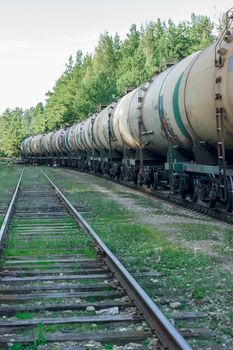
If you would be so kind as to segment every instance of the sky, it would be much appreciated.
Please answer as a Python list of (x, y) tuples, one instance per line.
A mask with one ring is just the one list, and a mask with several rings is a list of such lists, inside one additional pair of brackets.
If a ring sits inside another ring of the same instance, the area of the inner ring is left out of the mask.
[(190, 19), (191, 13), (207, 15), (215, 22), (220, 14), (233, 6), (233, 0), (168, 0), (164, 1), (158, 0), (0, 0), (0, 113), (9, 108), (21, 107), (25, 109), (45, 101), (45, 93), (53, 88), (55, 82), (64, 70), (69, 56), (74, 55), (79, 48), (84, 52), (93, 52), (98, 40), (99, 35), (105, 31), (114, 34), (118, 32), (123, 39), (133, 23), (139, 25), (160, 18), (167, 21), (170, 17), (174, 22)]

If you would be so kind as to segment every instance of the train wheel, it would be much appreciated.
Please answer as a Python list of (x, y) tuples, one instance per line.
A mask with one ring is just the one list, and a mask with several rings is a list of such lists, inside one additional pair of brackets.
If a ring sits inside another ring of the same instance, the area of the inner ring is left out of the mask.
[(216, 208), (222, 211), (223, 212), (231, 212), (233, 208), (233, 180), (231, 176), (228, 176), (226, 180), (227, 192), (227, 197), (225, 201), (218, 201), (216, 204)]
[(193, 176), (192, 175), (190, 182), (190, 200), (195, 203), (197, 202), (198, 198), (198, 179)]
[(154, 171), (153, 174), (152, 189), (155, 190), (158, 188), (159, 184), (159, 176), (158, 171)]

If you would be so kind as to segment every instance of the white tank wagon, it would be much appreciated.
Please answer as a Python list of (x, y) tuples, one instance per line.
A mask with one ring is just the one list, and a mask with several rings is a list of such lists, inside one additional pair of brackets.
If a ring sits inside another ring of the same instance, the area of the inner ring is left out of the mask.
[(82, 131), (85, 121), (83, 121), (76, 125), (74, 132), (75, 134), (75, 140), (77, 148), (80, 154), (80, 151), (85, 151), (85, 144), (83, 138), (83, 133)]
[(21, 143), (21, 150), (22, 154), (24, 154), (26, 156), (30, 156), (31, 154), (31, 144), (32, 136), (31, 136), (27, 138)]
[[(204, 50), (197, 53), (193, 54), (157, 76), (149, 83), (129, 93), (118, 102), (112, 117), (113, 130), (117, 140), (117, 147), (122, 149), (124, 145), (131, 149), (136, 149), (140, 147), (139, 123), (142, 123), (142, 134), (143, 143), (148, 143), (145, 147), (156, 153), (166, 155), (167, 149), (167, 137), (175, 146), (176, 144), (187, 150), (192, 150), (194, 143), (201, 141), (205, 141), (217, 149), (218, 135), (216, 125), (216, 105), (215, 82), (216, 78), (215, 55), (215, 44)], [(224, 56), (225, 62), (224, 67), (221, 71), (221, 77), (222, 95), (223, 103), (226, 109), (226, 116), (224, 120), (225, 132), (225, 142), (226, 148), (233, 149), (233, 93), (233, 47), (232, 43), (224, 42), (222, 52), (226, 52)], [(103, 131), (100, 136), (103, 137)]]
[(101, 151), (105, 150), (109, 150), (110, 147), (109, 142), (109, 107), (106, 107), (96, 115), (94, 120), (93, 121), (93, 142), (95, 149), (101, 152)]
[(70, 152), (70, 147), (68, 141), (69, 129), (71, 128), (67, 128), (59, 130), (52, 135), (51, 142), (51, 149), (53, 153), (54, 154), (60, 156), (58, 155), (66, 154)]
[(78, 150), (78, 149), (75, 138), (75, 131), (76, 127), (80, 124), (76, 124), (69, 128), (69, 129), (67, 133), (67, 144), (69, 148), (71, 153), (75, 154)]
[(59, 142), (59, 146), (63, 153), (65, 154), (69, 154), (71, 150), (70, 149), (68, 142), (68, 138), (69, 130), (71, 128), (66, 128), (60, 133)]
[[(163, 176), (169, 172), (169, 184), (172, 191), (184, 197), (188, 196), (194, 201), (198, 200), (208, 205), (215, 205), (217, 201), (224, 210), (232, 209), (233, 177), (233, 80), (233, 34), (232, 30), (233, 10), (227, 12), (225, 31), (216, 43), (201, 51), (191, 55), (157, 75), (150, 81), (128, 93), (113, 104), (105, 108), (95, 116), (90, 117), (71, 128), (67, 136), (67, 144), (77, 157), (87, 158), (87, 154), (96, 155), (96, 159), (107, 156), (114, 169), (112, 151), (119, 152), (123, 166), (121, 176), (129, 175), (129, 166), (140, 179), (139, 181), (157, 187), (159, 175), (162, 170)], [(55, 141), (56, 154), (64, 154), (64, 148)], [(53, 138), (58, 139), (63, 134), (63, 130), (57, 132)], [(35, 154), (32, 139), (31, 144), (32, 153)], [(104, 159), (100, 159), (101, 167)], [(88, 161), (87, 167), (91, 165)]]
[(44, 135), (41, 141), (42, 146), (44, 154), (47, 155), (51, 155), (52, 153), (52, 149), (51, 144), (54, 133), (53, 132), (49, 132), (49, 133)]
[(42, 146), (41, 145), (41, 141), (43, 137), (43, 135), (41, 134), (33, 137), (32, 138), (30, 146), (31, 152), (33, 156), (39, 156), (43, 154)]
[(93, 135), (92, 130), (94, 119), (93, 115), (92, 117), (91, 115), (89, 118), (85, 120), (80, 131), (81, 133), (80, 137), (82, 141), (84, 150), (87, 151), (92, 150), (93, 146), (94, 148), (93, 141)]
[(56, 141), (57, 139), (57, 134), (60, 132), (58, 131), (57, 131), (53, 133), (51, 140), (51, 146), (52, 154), (55, 155), (61, 152), (60, 149), (57, 149)]

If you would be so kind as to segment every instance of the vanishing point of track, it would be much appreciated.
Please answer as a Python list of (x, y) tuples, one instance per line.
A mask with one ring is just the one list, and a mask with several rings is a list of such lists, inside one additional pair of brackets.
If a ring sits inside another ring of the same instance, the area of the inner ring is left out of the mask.
[(80, 213), (67, 199), (43, 171), (35, 168), (33, 172), (23, 170), (0, 231), (0, 239), (2, 252), (1, 263), (0, 294), (1, 305), (0, 310), (0, 349), (7, 349), (10, 343), (27, 344), (45, 342), (54, 342), (63, 344), (67, 342), (84, 343), (92, 340), (107, 344), (126, 344), (130, 342), (140, 342), (147, 339), (154, 340), (154, 349), (192, 349), (172, 325), (124, 267), (105, 245), (85, 220)]

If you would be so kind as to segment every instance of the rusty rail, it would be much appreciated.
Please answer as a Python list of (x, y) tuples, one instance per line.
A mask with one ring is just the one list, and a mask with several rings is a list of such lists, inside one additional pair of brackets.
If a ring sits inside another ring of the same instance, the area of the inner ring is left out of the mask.
[(153, 331), (160, 340), (164, 346), (168, 347), (168, 349), (177, 350), (190, 350), (192, 349), (183, 337), (163, 314), (160, 310), (148, 295), (141, 287), (121, 263), (107, 247), (87, 222), (64, 195), (43, 170), (40, 169), (49, 182), (68, 209), (88, 234), (92, 236), (102, 254), (104, 260), (113, 274), (114, 274), (135, 304)]
[(20, 187), (22, 176), (23, 176), (24, 168), (23, 168), (20, 175), (18, 182), (13, 195), (3, 222), (0, 231), (0, 250), (4, 249), (3, 248), (4, 241), (5, 235), (7, 231), (10, 218), (12, 214), (15, 201), (16, 198)]

